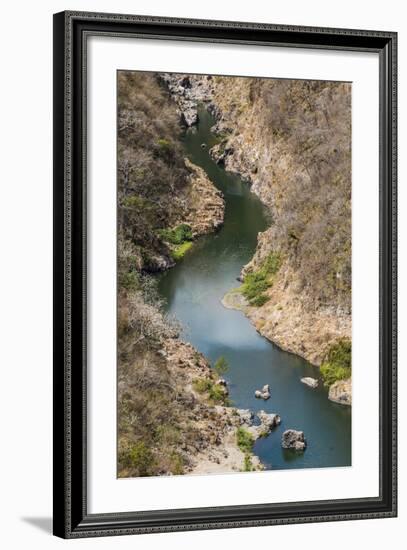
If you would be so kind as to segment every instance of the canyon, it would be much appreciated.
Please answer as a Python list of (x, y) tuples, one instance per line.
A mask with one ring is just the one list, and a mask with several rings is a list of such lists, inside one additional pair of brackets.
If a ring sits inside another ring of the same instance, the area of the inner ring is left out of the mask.
[[(255, 412), (258, 407), (231, 388), (234, 403), (213, 368), (219, 356), (206, 351), (201, 327), (197, 338), (185, 331), (183, 312), (174, 306), (172, 282), (188, 267), (212, 238), (225, 234), (225, 190), (230, 204), (230, 188), (212, 182), (232, 178), (232, 185), (250, 200), (255, 193), (265, 210), (253, 225), (248, 252), (232, 261), (241, 286), (225, 286), (217, 304), (243, 312), (258, 333), (284, 350), (306, 359), (300, 375), (319, 377), (311, 366), (327, 368), (334, 347), (351, 340), (350, 232), (350, 87), (342, 83), (305, 83), (236, 78), (120, 72), (119, 76), (118, 161), (119, 237), (118, 241), (119, 429), (119, 476), (225, 472), (289, 466), (277, 455), (270, 456), (268, 431), (258, 429), (260, 419), (248, 422), (242, 404)], [(331, 391), (314, 390), (324, 409), (322, 396), (342, 405), (351, 405), (351, 378), (331, 384)], [(317, 445), (323, 465), (345, 464), (349, 459), (347, 444), (343, 455), (326, 456)], [(262, 290), (256, 301), (245, 297), (249, 279), (258, 283), (259, 276)], [(318, 466), (311, 444), (296, 467)], [(339, 428), (342, 414), (327, 408), (327, 416)], [(239, 445), (239, 434), (249, 438), (250, 446)], [(265, 264), (273, 267), (264, 283)], [(289, 368), (288, 355), (277, 355)], [(326, 442), (335, 435), (335, 431), (320, 438)], [(303, 383), (298, 390), (294, 382), (291, 392), (304, 391)], [(349, 415), (342, 417), (348, 427)], [(210, 120), (211, 128), (202, 129)]]

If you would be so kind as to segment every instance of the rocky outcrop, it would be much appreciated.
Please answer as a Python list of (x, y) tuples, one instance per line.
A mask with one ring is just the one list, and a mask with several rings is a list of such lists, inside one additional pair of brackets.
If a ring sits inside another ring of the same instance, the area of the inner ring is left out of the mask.
[(211, 87), (210, 85), (211, 77), (199, 77), (191, 75), (184, 75), (163, 73), (159, 75), (178, 107), (178, 111), (186, 126), (191, 127), (198, 121), (198, 104), (201, 102), (207, 102), (211, 94)]
[(227, 162), (228, 157), (232, 156), (234, 152), (234, 148), (230, 146), (226, 146), (224, 141), (213, 146), (210, 150), (210, 155), (217, 164), (224, 166)]
[[(171, 376), (177, 381), (177, 385), (180, 389), (179, 399), (184, 400), (188, 405), (188, 417), (195, 430), (199, 430), (199, 436), (193, 445), (185, 445), (184, 452), (185, 473), (218, 473), (234, 471), (242, 471), (244, 467), (245, 454), (238, 448), (236, 441), (236, 431), (241, 426), (250, 427), (254, 422), (254, 412), (225, 405), (214, 405), (205, 395), (194, 389), (194, 382), (198, 379), (211, 380), (225, 390), (225, 398), (228, 393), (226, 380), (214, 378), (214, 373), (208, 362), (202, 354), (198, 353), (192, 345), (175, 338), (166, 340), (164, 344), (164, 355), (171, 372)], [(264, 469), (261, 462), (254, 454), (251, 458), (252, 467), (256, 470)], [(267, 423), (272, 423), (270, 418)]]
[(185, 158), (185, 163), (191, 174), (190, 180), (191, 184), (188, 189), (185, 199), (188, 206), (186, 216), (178, 221), (181, 223), (187, 223), (191, 227), (194, 238), (195, 237), (216, 231), (223, 223), (224, 218), (225, 204), (222, 193), (218, 190), (207, 176), (203, 169), (193, 164), (189, 159)]
[(307, 445), (303, 432), (291, 429), (288, 429), (283, 433), (282, 438), (281, 445), (283, 449), (292, 449), (298, 451), (304, 451)]
[(267, 413), (263, 410), (259, 411), (255, 415), (261, 423), (254, 425), (253, 423), (246, 429), (252, 436), (254, 440), (256, 440), (262, 437), (265, 437), (269, 435), (271, 431), (281, 423), (281, 419), (279, 415), (274, 413)]
[(259, 411), (256, 415), (258, 417), (262, 425), (266, 427), (271, 430), (272, 429), (277, 426), (281, 423), (281, 419), (279, 415), (274, 413), (267, 413), (263, 410)]
[(301, 377), (301, 382), (306, 385), (314, 389), (318, 387), (319, 383), (319, 381), (318, 380), (311, 377), (303, 377), (302, 379)]
[(236, 288), (226, 293), (223, 297), (221, 301), (222, 304), (225, 308), (230, 309), (240, 310), (241, 311), (246, 312), (249, 304), (246, 299), (241, 292), (239, 288)]
[[(195, 464), (188, 473), (201, 475), (204, 474), (216, 474), (236, 472), (240, 472), (245, 470), (245, 464), (246, 456), (236, 445), (236, 429), (231, 429), (218, 445), (197, 454)], [(251, 471), (262, 471), (264, 467), (258, 457), (252, 454), (250, 460)]]
[(331, 385), (329, 389), (328, 398), (332, 401), (338, 403), (342, 405), (346, 405), (351, 406), (352, 402), (352, 386), (351, 379), (347, 379), (345, 380), (340, 380)]
[(256, 390), (255, 392), (255, 396), (256, 398), (260, 398), (266, 400), (267, 400), (271, 397), (270, 388), (268, 384), (265, 384), (261, 390)]
[(239, 418), (239, 421), (240, 425), (252, 426), (254, 418), (254, 413), (248, 409), (236, 409), (236, 414)]
[[(252, 411), (244, 409), (238, 409), (226, 406), (217, 405), (212, 408), (218, 417), (221, 428), (210, 423), (209, 428), (216, 431), (215, 445), (204, 446), (191, 458), (192, 464), (191, 469), (187, 472), (192, 474), (223, 473), (228, 473), (234, 471), (243, 471), (245, 468), (245, 461), (246, 455), (237, 445), (237, 441), (236, 437), (238, 428), (243, 427), (252, 435), (254, 440), (261, 436), (260, 426), (253, 428), (254, 415)], [(259, 458), (255, 454), (250, 454), (251, 470), (263, 470), (264, 468)]]

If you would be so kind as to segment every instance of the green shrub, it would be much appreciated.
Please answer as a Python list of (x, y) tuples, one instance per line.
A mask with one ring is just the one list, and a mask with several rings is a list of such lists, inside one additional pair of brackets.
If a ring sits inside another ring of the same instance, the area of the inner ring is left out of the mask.
[(170, 459), (170, 472), (174, 475), (180, 475), (184, 473), (184, 460), (182, 456), (178, 453), (175, 451), (171, 454)]
[(125, 208), (138, 209), (142, 208), (147, 205), (146, 204), (146, 200), (139, 196), (134, 194), (135, 195), (130, 195), (124, 198), (123, 201), (123, 205)]
[(166, 151), (171, 149), (172, 147), (172, 143), (167, 139), (162, 138), (157, 140), (157, 144), (159, 147), (161, 149)]
[(176, 227), (172, 229), (162, 229), (158, 231), (159, 236), (165, 241), (171, 244), (177, 245), (182, 244), (186, 241), (192, 241), (193, 237), (192, 235), (192, 231), (191, 227), (187, 224), (181, 224)]
[(281, 259), (279, 254), (277, 253), (271, 252), (267, 257), (262, 266), (261, 271), (266, 273), (268, 276), (273, 275), (277, 273), (281, 265)]
[(229, 368), (228, 362), (224, 356), (220, 356), (217, 360), (214, 365), (214, 369), (219, 376), (222, 376), (228, 372)]
[(351, 344), (350, 340), (342, 339), (332, 346), (329, 350), (324, 361), (321, 366), (320, 370), (324, 380), (324, 385), (328, 387), (339, 380), (346, 379), (351, 376)]
[(154, 462), (153, 456), (151, 451), (144, 442), (140, 441), (129, 445), (126, 449), (121, 451), (119, 458), (121, 464), (129, 468), (136, 469), (139, 476), (146, 476), (150, 475), (151, 468)]
[(209, 379), (195, 379), (192, 384), (194, 390), (202, 394), (207, 393), (209, 398), (216, 403), (227, 403), (227, 397), (224, 390), (223, 386), (216, 384), (213, 380)]
[(170, 424), (163, 423), (156, 427), (154, 431), (154, 438), (155, 442), (161, 445), (168, 447), (172, 445), (176, 445), (180, 442), (181, 436), (179, 428), (174, 426)]
[(212, 381), (208, 379), (195, 379), (192, 384), (194, 390), (198, 392), (199, 393), (204, 393), (209, 390), (212, 384)]
[(239, 427), (236, 432), (237, 444), (239, 448), (244, 454), (244, 460), (243, 471), (253, 471), (253, 467), (251, 457), (254, 443), (254, 439), (252, 435), (243, 427)]
[(173, 245), (177, 245), (175, 247), (171, 252), (172, 257), (176, 261), (180, 260), (192, 246), (192, 239), (193, 239), (191, 227), (187, 224), (181, 224), (176, 227), (172, 229), (162, 229), (158, 231), (158, 235), (166, 242)]
[(189, 241), (187, 241), (182, 244), (178, 245), (175, 249), (171, 251), (171, 254), (174, 260), (177, 261), (183, 258), (187, 251), (192, 247), (193, 243)]
[(252, 435), (244, 428), (243, 427), (239, 427), (236, 434), (237, 438), (237, 444), (240, 450), (245, 453), (247, 454), (251, 454), (253, 447), (254, 443), (254, 439)]
[(244, 458), (244, 464), (243, 471), (248, 472), (253, 471), (254, 469), (252, 464), (251, 457), (249, 454), (246, 454)]
[(137, 290), (139, 287), (139, 275), (137, 271), (132, 270), (127, 272), (121, 273), (119, 275), (119, 287), (128, 290), (128, 291), (133, 290)]
[(225, 392), (223, 386), (216, 384), (212, 383), (211, 387), (209, 389), (209, 396), (212, 401), (217, 402), (225, 402), (226, 398)]
[(279, 270), (281, 263), (280, 255), (277, 253), (271, 252), (264, 261), (260, 269), (246, 275), (241, 288), (242, 293), (248, 301), (250, 305), (258, 307), (264, 305), (269, 299), (264, 292), (273, 285), (273, 277)]
[(270, 300), (269, 299), (268, 296), (264, 294), (260, 294), (251, 300), (250, 304), (253, 306), (260, 307)]

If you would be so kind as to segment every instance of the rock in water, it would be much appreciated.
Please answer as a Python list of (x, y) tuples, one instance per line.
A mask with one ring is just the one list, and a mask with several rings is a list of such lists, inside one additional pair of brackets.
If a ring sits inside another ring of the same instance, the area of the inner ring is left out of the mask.
[(303, 377), (305, 378), (301, 378), (301, 382), (310, 387), (314, 389), (318, 387), (318, 380), (311, 377)]
[(351, 378), (344, 380), (339, 380), (330, 386), (329, 391), (328, 398), (332, 401), (344, 405), (350, 406), (352, 403), (352, 395)]
[(198, 121), (197, 107), (194, 103), (190, 102), (186, 102), (184, 108), (182, 112), (182, 114), (185, 124), (189, 127), (197, 123)]
[(247, 430), (253, 437), (255, 441), (256, 440), (261, 437), (265, 437), (270, 433), (272, 429), (276, 427), (281, 423), (281, 419), (279, 415), (274, 413), (266, 413), (263, 409), (255, 414), (260, 421), (260, 425), (255, 426), (251, 425)]
[(304, 451), (307, 445), (304, 435), (303, 431), (299, 431), (291, 429), (288, 429), (283, 433), (281, 445), (283, 449), (293, 449), (299, 451)]
[(267, 413), (263, 410), (259, 411), (256, 415), (258, 417), (261, 423), (261, 425), (269, 430), (277, 426), (281, 423), (281, 419), (279, 415), (274, 413)]
[(267, 400), (269, 399), (271, 395), (269, 385), (267, 384), (263, 386), (262, 390), (256, 390), (255, 393), (255, 397), (257, 398), (261, 398), (265, 400)]

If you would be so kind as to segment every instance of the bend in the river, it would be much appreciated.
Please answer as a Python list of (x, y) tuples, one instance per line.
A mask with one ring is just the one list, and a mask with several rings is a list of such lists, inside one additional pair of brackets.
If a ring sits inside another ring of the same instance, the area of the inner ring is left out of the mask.
[[(238, 285), (237, 280), (243, 265), (251, 259), (255, 251), (258, 232), (267, 229), (267, 218), (265, 210), (259, 199), (239, 177), (227, 172), (213, 161), (208, 150), (217, 141), (209, 129), (216, 121), (203, 107), (199, 113), (199, 124), (187, 132), (184, 140), (185, 152), (192, 162), (202, 167), (212, 181), (224, 194), (226, 205), (224, 224), (219, 232), (198, 239), (182, 261), (160, 276), (159, 291), (166, 300), (168, 312), (176, 316), (184, 328), (183, 336), (212, 362), (223, 355), (231, 366), (226, 376), (233, 405), (239, 408), (249, 408), (255, 412), (261, 409), (279, 414), (282, 420), (281, 425), (268, 436), (257, 441), (254, 450), (266, 467), (276, 469), (337, 466), (349, 466), (351, 462), (351, 413), (349, 408), (330, 402), (323, 386), (313, 390), (300, 382), (300, 378), (307, 376), (319, 378), (319, 370), (298, 356), (285, 352), (258, 334), (254, 327), (242, 312), (223, 308), (221, 300), (225, 293)], [(309, 447), (301, 454), (283, 450), (280, 445), (282, 432), (289, 428), (303, 430)], [(271, 384), (271, 397), (267, 402), (254, 397), (254, 391), (265, 384)]]

